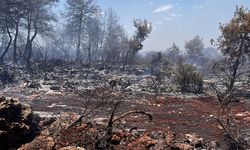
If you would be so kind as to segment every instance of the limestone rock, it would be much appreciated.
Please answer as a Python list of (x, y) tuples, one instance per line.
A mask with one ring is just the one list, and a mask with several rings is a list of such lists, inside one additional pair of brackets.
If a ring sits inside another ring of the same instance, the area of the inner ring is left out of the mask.
[(28, 105), (24, 105), (19, 102), (18, 100), (12, 99), (8, 99), (4, 97), (0, 97), (0, 149), (4, 149), (15, 148), (19, 147), (22, 144), (29, 142), (39, 133), (40, 129), (36, 120), (40, 120), (35, 118), (31, 109)]
[(58, 150), (86, 150), (84, 148), (73, 146), (69, 146), (67, 147), (61, 148)]
[(200, 147), (201, 147), (203, 143), (203, 138), (199, 137), (197, 134), (193, 133), (191, 134), (185, 134), (185, 136), (188, 141), (188, 143), (192, 144), (190, 145), (197, 147), (195, 148)]
[(43, 150), (54, 150), (55, 148), (55, 143), (53, 138), (51, 137), (44, 136), (40, 136), (35, 139), (35, 140), (30, 143), (24, 145), (20, 148), (17, 150), (37, 150), (35, 149), (40, 150), (38, 149)]

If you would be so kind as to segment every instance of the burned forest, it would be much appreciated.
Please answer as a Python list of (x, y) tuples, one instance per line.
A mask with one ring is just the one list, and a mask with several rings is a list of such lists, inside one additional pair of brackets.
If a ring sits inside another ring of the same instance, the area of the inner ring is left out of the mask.
[(239, 1), (233, 0), (229, 2), (225, 0), (198, 1), (192, 0), (187, 2), (177, 1), (123, 0), (118, 1), (114, 0), (0, 0), (0, 150), (228, 150), (250, 150), (250, 2), (246, 0)]

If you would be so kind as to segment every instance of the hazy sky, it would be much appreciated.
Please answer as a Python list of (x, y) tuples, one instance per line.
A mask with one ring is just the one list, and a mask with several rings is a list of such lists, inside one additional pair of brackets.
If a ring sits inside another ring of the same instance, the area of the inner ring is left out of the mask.
[(128, 34), (132, 34), (134, 30), (132, 22), (134, 18), (146, 19), (152, 22), (153, 26), (153, 30), (148, 39), (144, 43), (143, 51), (158, 50), (164, 50), (169, 47), (175, 42), (182, 50), (184, 47), (185, 41), (192, 39), (195, 35), (199, 34), (203, 39), (206, 46), (210, 46), (209, 42), (211, 38), (216, 39), (220, 33), (218, 29), (220, 22), (225, 23), (229, 21), (232, 17), (236, 7), (236, 5), (242, 5), (250, 9), (250, 0), (97, 0), (98, 5), (104, 10), (111, 7), (115, 10), (120, 18), (120, 22), (124, 25), (125, 29), (128, 33)]

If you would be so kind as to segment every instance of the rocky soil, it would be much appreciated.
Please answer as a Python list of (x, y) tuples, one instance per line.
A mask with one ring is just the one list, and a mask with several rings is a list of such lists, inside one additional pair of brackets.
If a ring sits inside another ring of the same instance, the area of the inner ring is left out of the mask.
[[(47, 73), (46, 80), (42, 74), (35, 76), (32, 80), (25, 74), (20, 71), (20, 76), (16, 77), (15, 84), (7, 85), (1, 89), (0, 95), (19, 99), (19, 101), (8, 98), (1, 98), (0, 102), (0, 138), (4, 139), (1, 146), (11, 148), (18, 148), (22, 150), (39, 149), (50, 150), (59, 149), (63, 150), (72, 149), (97, 149), (100, 142), (106, 146), (105, 149), (196, 149), (227, 149), (228, 145), (224, 131), (217, 121), (218, 116), (223, 115), (216, 99), (209, 91), (205, 93), (197, 95), (185, 93), (180, 93), (178, 89), (170, 79), (166, 77), (160, 79), (139, 72), (135, 75), (130, 75), (118, 72), (99, 71), (94, 69), (77, 70), (67, 69), (63, 70), (59, 69), (55, 69), (52, 73)], [(235, 105), (233, 111), (236, 117), (238, 128), (241, 129), (241, 140), (245, 143), (249, 143), (250, 109), (250, 105), (245, 97), (242, 102)], [(148, 118), (141, 114), (131, 114), (119, 120), (113, 124), (112, 134), (108, 138), (104, 138), (106, 134), (110, 116), (116, 102), (120, 102), (114, 114), (115, 119), (130, 111), (141, 111), (152, 115), (152, 120), (148, 120)], [(71, 123), (77, 120), (82, 115), (82, 120), (68, 128)]]

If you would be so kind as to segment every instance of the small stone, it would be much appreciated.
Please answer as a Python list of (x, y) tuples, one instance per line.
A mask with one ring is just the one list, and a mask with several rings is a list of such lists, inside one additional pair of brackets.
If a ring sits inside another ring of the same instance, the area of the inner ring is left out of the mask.
[(182, 150), (193, 150), (194, 149), (191, 145), (187, 144), (180, 143), (179, 145), (177, 142), (176, 147), (172, 148), (174, 149), (174, 148)]
[(59, 86), (51, 86), (50, 89), (56, 91), (58, 91), (62, 88)]
[(52, 108), (56, 106), (58, 104), (54, 103), (49, 106), (46, 107), (51, 108)]
[(223, 127), (221, 125), (217, 125), (218, 129), (223, 130)]
[(96, 118), (92, 121), (97, 125), (105, 126), (108, 120), (107, 118)]
[(119, 136), (115, 135), (113, 135), (111, 141), (111, 143), (115, 145), (119, 145), (120, 144), (121, 138)]
[(185, 134), (185, 136), (189, 143), (197, 148), (197, 147), (201, 147), (203, 140), (204, 139), (200, 137), (195, 133), (191, 134)]
[(20, 148), (17, 150), (22, 150), (35, 149), (39, 149), (54, 150), (55, 148), (55, 143), (53, 138), (52, 137), (42, 136), (38, 136), (37, 138), (30, 143), (24, 145)]
[(218, 142), (214, 141), (212, 141), (208, 143), (209, 145), (209, 149), (216, 149), (218, 145)]
[(58, 150), (85, 150), (85, 148), (72, 146), (69, 146), (61, 148)]
[(27, 88), (40, 89), (41, 87), (40, 83), (32, 81), (33, 82), (29, 82), (27, 85)]

